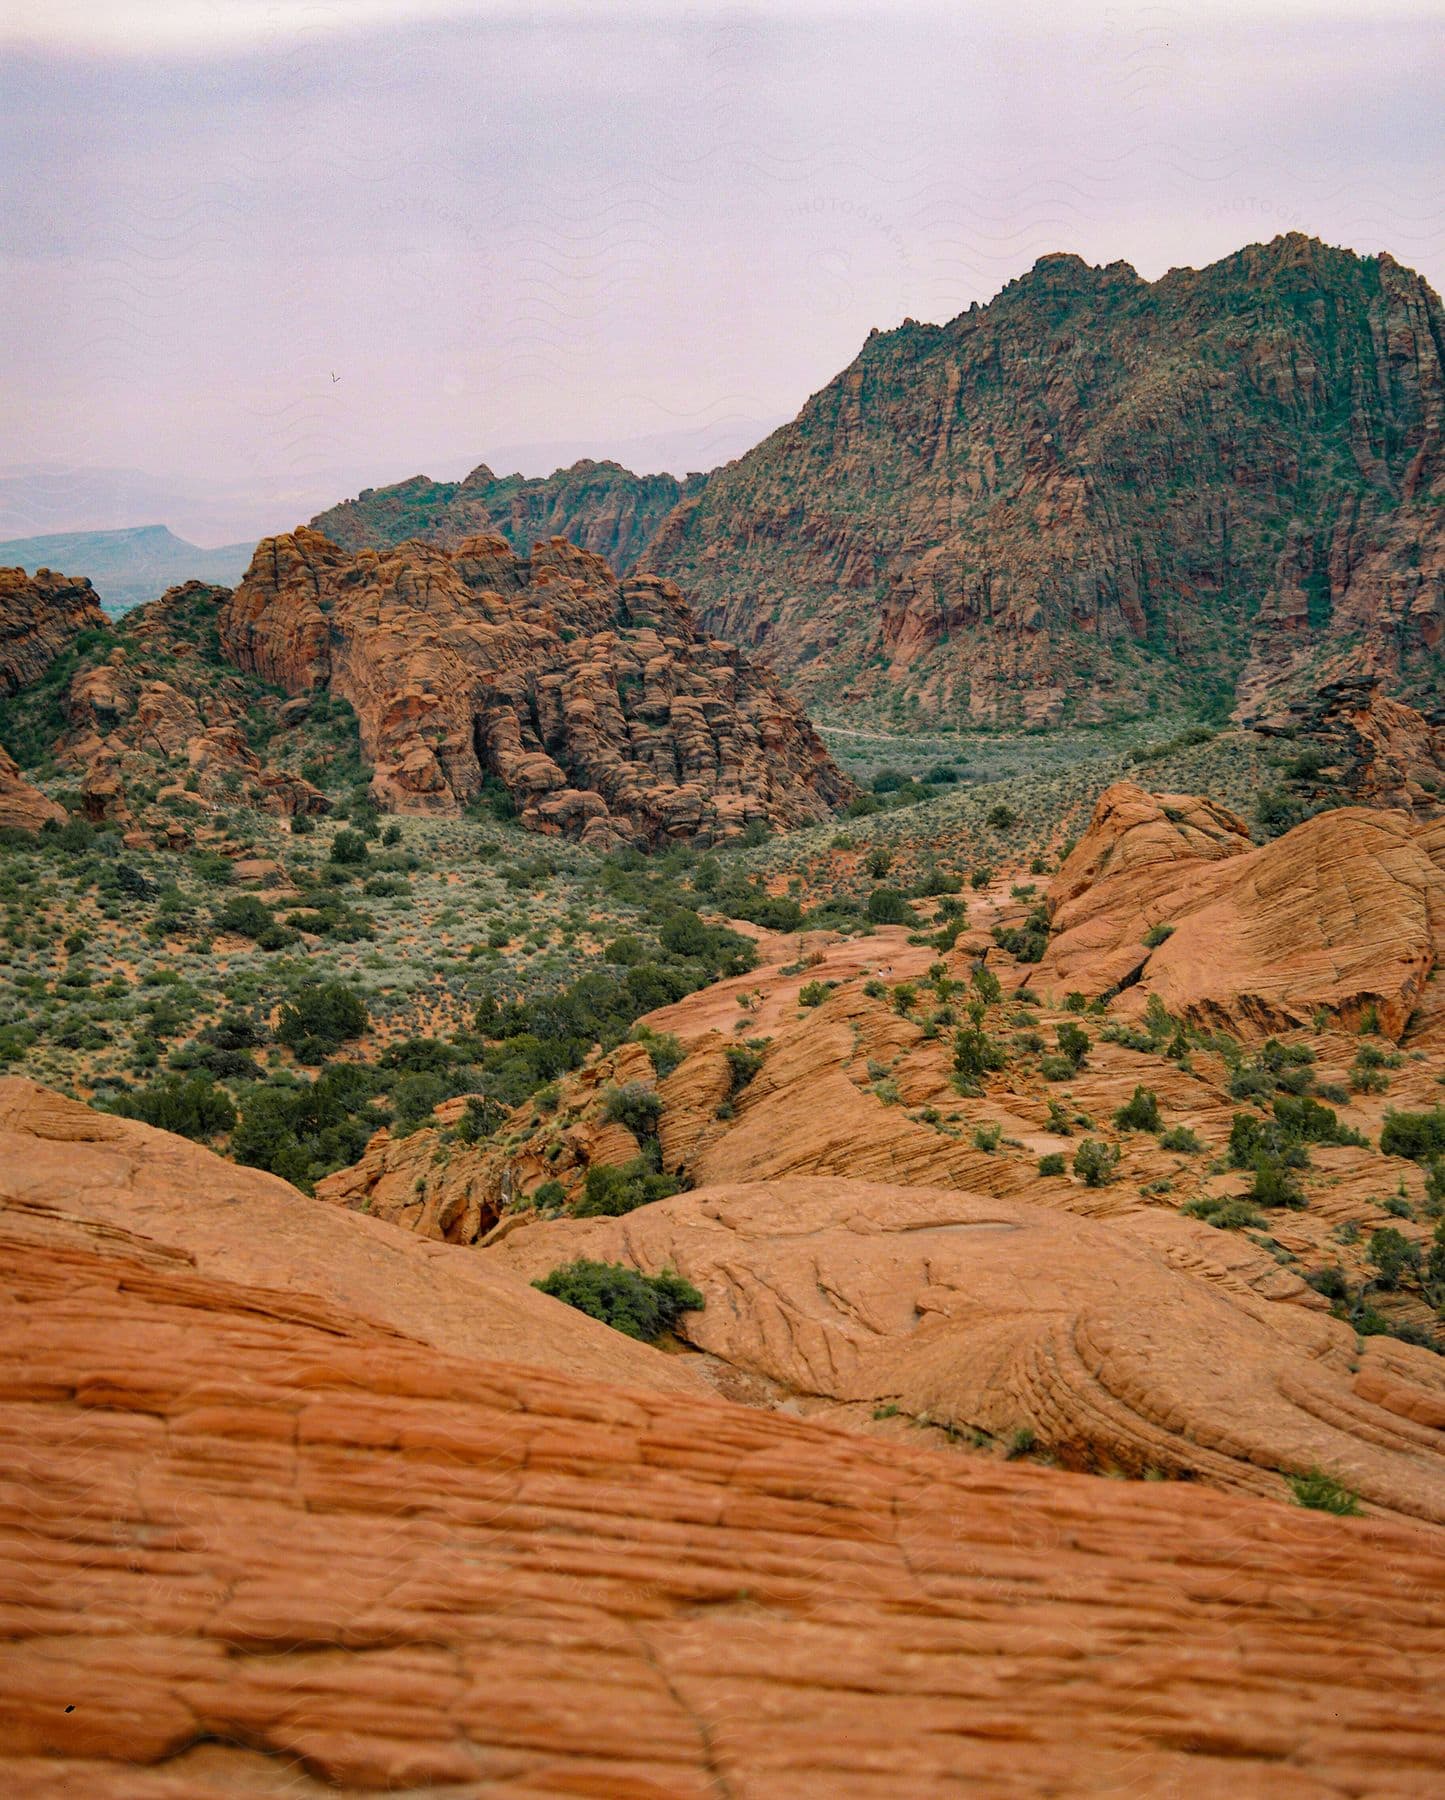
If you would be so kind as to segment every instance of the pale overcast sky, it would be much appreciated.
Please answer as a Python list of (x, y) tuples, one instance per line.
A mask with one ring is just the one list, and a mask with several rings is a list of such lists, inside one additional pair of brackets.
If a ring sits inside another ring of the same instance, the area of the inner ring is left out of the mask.
[[(1295, 227), (1367, 253), (1384, 248), (1443, 283), (1442, 5), (1195, 0), (1193, 4), (709, 4), (450, 4), (437, 0), (0, 0), (0, 350), (9, 441), (0, 464), (147, 472), (155, 490), (112, 475), (111, 512), (210, 494), (166, 522), (212, 540), (283, 526), (355, 486), (420, 472), (455, 476), (480, 459), (539, 470), (578, 454), (617, 455), (637, 466), (708, 466), (761, 435), (853, 357), (871, 325), (952, 317), (1055, 249), (1130, 262), (1150, 277)], [(46, 511), (37, 500), (33, 530), (121, 522)]]

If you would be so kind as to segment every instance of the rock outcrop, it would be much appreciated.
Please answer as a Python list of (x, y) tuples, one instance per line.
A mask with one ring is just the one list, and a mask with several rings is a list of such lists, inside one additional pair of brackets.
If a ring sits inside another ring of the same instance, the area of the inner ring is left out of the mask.
[(870, 1410), (886, 1405), (952, 1433), (981, 1432), (1005, 1442), (1022, 1433), (1064, 1464), (1207, 1479), (1219, 1487), (1285, 1497), (1281, 1474), (1331, 1468), (1376, 1506), (1445, 1525), (1445, 1384), (1432, 1351), (1389, 1343), (1364, 1358), (1370, 1372), (1412, 1385), (1437, 1422), (1433, 1427), (1366, 1400), (1355, 1372), (1356, 1335), (1306, 1289), (1293, 1304), (1263, 1297), (1241, 1280), (1239, 1247), (1193, 1219), (1147, 1233), (1126, 1222), (1080, 1218), (1043, 1204), (947, 1189), (793, 1177), (775, 1182), (710, 1185), (616, 1218), (516, 1225), (486, 1255), (531, 1278), (577, 1255), (684, 1274), (708, 1301), (679, 1325), (689, 1342), (785, 1393)]
[(317, 515), (310, 524), (344, 549), (382, 548), (415, 538), (453, 550), (475, 535), (501, 534), (519, 555), (526, 555), (537, 540), (561, 537), (598, 556), (623, 575), (628, 572), (663, 519), (680, 500), (700, 491), (707, 477), (692, 474), (682, 483), (669, 474), (639, 476), (613, 462), (584, 459), (547, 477), (498, 476), (482, 464), (459, 482), (434, 482), (423, 475), (362, 493)]
[(0, 1077), (0, 1204), (13, 1232), (24, 1228), (42, 1243), (49, 1231), (171, 1263), (197, 1278), (287, 1294), (289, 1315), (301, 1319), (340, 1315), (376, 1336), (423, 1345), (436, 1352), (533, 1364), (596, 1382), (618, 1382), (674, 1394), (706, 1394), (709, 1388), (690, 1368), (539, 1294), (526, 1282), (479, 1258), (456, 1256), (380, 1220), (323, 1209), (277, 1176), (231, 1163), (193, 1142), (135, 1121), (95, 1111), (22, 1078)]
[(70, 578), (43, 568), (28, 576), (21, 568), (0, 568), (0, 696), (12, 694), (39, 679), (84, 629), (103, 629), (107, 622), (88, 579)]
[(851, 791), (797, 706), (731, 648), (700, 633), (678, 589), (654, 576), (617, 580), (602, 560), (555, 539), (520, 559), (499, 536), (470, 538), (451, 553), (416, 542), (349, 555), (309, 528), (261, 543), (246, 578), (220, 613), (222, 644), (239, 665), (297, 696), (326, 687), (355, 708), (378, 802), (398, 810), (456, 812), (492, 778), (512, 796), (524, 826), (601, 845), (674, 839), (726, 840), (755, 820), (788, 827), (820, 819)]
[[(247, 740), (247, 718), (258, 697), (250, 685), (206, 657), (205, 642), (230, 591), (191, 581), (131, 614), (122, 637), (103, 659), (76, 671), (62, 702), (67, 727), (55, 748), (62, 763), (81, 773), (81, 793), (87, 816), (140, 829), (161, 843), (183, 827), (166, 802), (181, 799), (203, 810), (224, 810), (241, 800), (280, 817), (328, 812), (331, 802), (306, 778), (262, 760)], [(133, 808), (128, 789), (138, 784), (159, 788), (157, 805)]]
[(1388, 696), (1373, 678), (1333, 681), (1308, 697), (1274, 702), (1254, 726), (1262, 733), (1286, 733), (1319, 763), (1320, 783), (1330, 782), (1363, 804), (1433, 815), (1445, 805), (1445, 723), (1437, 702), (1430, 717)]
[(66, 816), (64, 810), (25, 779), (9, 754), (0, 746), (0, 827), (37, 833), (47, 822), (62, 823)]
[(797, 418), (681, 502), (642, 560), (684, 586), (706, 625), (766, 658), (799, 694), (834, 711), (901, 691), (936, 715), (1043, 722), (1136, 713), (1146, 693), (1190, 701), (1234, 695), (1244, 709), (1351, 674), (1368, 674), (1408, 699), (1438, 690), (1445, 630), (1444, 315), (1428, 283), (1387, 256), (1361, 258), (1293, 233), (1149, 284), (1124, 262), (1097, 269), (1070, 255), (1048, 256), (994, 299), (940, 327), (913, 323), (871, 337), (854, 363), (810, 400)]
[[(1153, 796), (1122, 782), (1101, 796), (1088, 831), (1058, 872), (1048, 894), (1053, 936), (1035, 979), (1040, 986), (1097, 997), (1125, 989), (1124, 1010), (1140, 1013), (1154, 995), (1176, 1016), (1254, 1036), (1309, 1024), (1318, 1010), (1357, 1024), (1370, 1008), (1387, 1036), (1400, 1037), (1445, 946), (1445, 862), (1438, 830), (1398, 813), (1351, 807), (1319, 814), (1267, 845), (1250, 847), (1238, 821), (1207, 803), (1176, 796)], [(1197, 829), (1201, 811), (1220, 827), (1213, 833)]]
[[(154, 1133), (79, 1180), (60, 1163), (15, 1195), (13, 1144), (0, 1164), (0, 1428), (8, 1477), (0, 1505), (11, 1551), (0, 1574), (0, 1767), (13, 1793), (125, 1800), (254, 1792), (322, 1793), (858, 1796), (1184, 1790), (1203, 1796), (1427, 1792), (1445, 1754), (1438, 1705), (1445, 1598), (1436, 1532), (1384, 1518), (1338, 1519), (1179, 1484), (1111, 1482), (868, 1441), (783, 1416), (484, 1356), (485, 1297), (468, 1340), (444, 1351), (375, 1317), (385, 1282), (366, 1284), (360, 1311), (280, 1266), (266, 1233), (302, 1197), (226, 1192), (227, 1236), (257, 1249), (251, 1275), (173, 1237), (197, 1190), (129, 1216), (109, 1176), (129, 1176), (154, 1148)], [(10, 1093), (6, 1123), (50, 1142), (44, 1101)], [(426, 1266), (436, 1280), (466, 1253), (438, 1249)]]

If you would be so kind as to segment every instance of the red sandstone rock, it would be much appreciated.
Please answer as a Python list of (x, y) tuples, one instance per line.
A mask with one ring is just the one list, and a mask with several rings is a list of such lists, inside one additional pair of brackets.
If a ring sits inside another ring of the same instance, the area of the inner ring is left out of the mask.
[(222, 640), (240, 665), (298, 696), (324, 686), (348, 699), (357, 714), (377, 800), (399, 810), (455, 812), (493, 776), (511, 793), (526, 826), (603, 845), (675, 838), (728, 839), (756, 819), (786, 826), (818, 820), (851, 791), (797, 707), (731, 649), (700, 634), (678, 590), (653, 576), (618, 582), (601, 560), (554, 539), (520, 560), (498, 536), (467, 539), (452, 554), (415, 542), (349, 556), (312, 530), (261, 543), (246, 577), (221, 614)]
[(870, 338), (855, 361), (758, 447), (714, 474), (665, 521), (643, 559), (689, 592), (704, 624), (769, 661), (800, 695), (832, 712), (902, 691), (934, 716), (1042, 723), (1136, 712), (1142, 689), (1195, 701), (1201, 680), (1235, 694), (1246, 713), (1344, 674), (1374, 673), (1394, 692), (1434, 700), (1445, 633), (1444, 313), (1428, 282), (1388, 257), (1360, 258), (1294, 232), (1201, 269), (1176, 268), (1149, 284), (1124, 262), (1094, 268), (1072, 255), (1050, 255), (988, 303), (937, 327), (913, 322)]
[[(52, 1190), (0, 1198), (0, 1434), (7, 1480), (0, 1494), (0, 1769), (13, 1793), (123, 1800), (261, 1792), (774, 1797), (1181, 1792), (1204, 1796), (1428, 1793), (1445, 1752), (1438, 1705), (1445, 1589), (1436, 1532), (1380, 1519), (1338, 1519), (1173, 1483), (1112, 1482), (876, 1443), (777, 1415), (484, 1358), (485, 1301), (463, 1353), (437, 1351), (296, 1282), (265, 1242), (283, 1204), (339, 1228), (348, 1222), (299, 1199), (255, 1206), (271, 1179), (244, 1173), (216, 1198), (193, 1263), (173, 1235), (198, 1190), (176, 1187), (130, 1217), (104, 1166), (76, 1178), (56, 1145)], [(65, 1144), (90, 1156), (77, 1115), (7, 1088), (12, 1128), (65, 1115)], [(256, 1247), (250, 1279), (221, 1265), (220, 1218), (229, 1244)], [(374, 1229), (396, 1269), (427, 1246)], [(144, 1163), (158, 1144), (129, 1127), (119, 1154)], [(432, 1247), (431, 1275), (475, 1254)]]
[(25, 779), (11, 757), (0, 746), (0, 827), (37, 832), (48, 822), (62, 823), (66, 816), (64, 810)]
[[(1271, 843), (1250, 849), (1228, 822), (1217, 836), (1200, 838), (1190, 821), (1206, 803), (1150, 795), (1125, 782), (1101, 795), (1090, 826), (1048, 891), (1054, 936), (1034, 979), (1037, 986), (1095, 996), (1127, 987), (1122, 1007), (1139, 1012), (1155, 993), (1175, 1015), (1253, 1034), (1309, 1023), (1318, 1009), (1355, 1021), (1372, 1005), (1388, 1035), (1400, 1036), (1445, 945), (1445, 859), (1435, 838), (1403, 814), (1350, 807), (1317, 815)], [(1171, 933), (1153, 949), (1143, 940), (1164, 925)]]
[(600, 557), (621, 573), (628, 572), (660, 522), (685, 494), (699, 491), (705, 477), (692, 475), (684, 483), (667, 474), (639, 476), (613, 462), (584, 459), (545, 478), (499, 477), (483, 464), (458, 483), (429, 481), (424, 475), (363, 493), (316, 516), (310, 523), (328, 539), (346, 549), (379, 548), (414, 538), (453, 549), (469, 538), (494, 533), (504, 536), (519, 555), (526, 555), (537, 540), (561, 537)]
[(14, 693), (38, 679), (83, 629), (104, 628), (106, 621), (93, 588), (87, 578), (70, 578), (43, 568), (32, 576), (17, 568), (0, 568), (0, 695)]

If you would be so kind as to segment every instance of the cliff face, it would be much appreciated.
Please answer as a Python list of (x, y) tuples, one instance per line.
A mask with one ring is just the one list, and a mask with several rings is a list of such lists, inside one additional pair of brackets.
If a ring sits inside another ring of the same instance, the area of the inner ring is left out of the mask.
[(699, 631), (677, 588), (653, 576), (618, 580), (602, 560), (555, 538), (523, 560), (497, 535), (465, 539), (453, 553), (417, 542), (351, 554), (304, 528), (260, 545), (246, 578), (219, 615), (223, 646), (239, 665), (297, 695), (328, 687), (356, 709), (378, 801), (399, 810), (455, 812), (493, 777), (512, 794), (524, 825), (602, 845), (683, 837), (725, 840), (756, 819), (787, 827), (819, 819), (851, 791), (802, 714), (772, 678)]
[(311, 525), (344, 549), (381, 548), (413, 537), (454, 549), (470, 536), (493, 533), (503, 536), (523, 556), (540, 539), (560, 536), (603, 558), (620, 572), (627, 573), (669, 510), (687, 495), (700, 491), (705, 478), (695, 474), (682, 483), (668, 473), (640, 476), (611, 461), (582, 460), (545, 478), (496, 475), (483, 464), (458, 483), (435, 482), (421, 475), (390, 486), (371, 489), (316, 516)]
[(12, 694), (38, 679), (83, 629), (105, 628), (106, 622), (91, 584), (86, 578), (72, 578), (41, 568), (32, 577), (19, 568), (0, 568), (0, 695)]
[(1388, 257), (1363, 258), (1293, 234), (1148, 284), (1125, 263), (1096, 269), (1071, 256), (1048, 256), (991, 302), (938, 327), (912, 323), (870, 339), (857, 359), (764, 444), (716, 474), (666, 520), (643, 560), (692, 593), (706, 626), (765, 655), (799, 693), (837, 706), (902, 691), (928, 712), (963, 712), (977, 722), (1102, 717), (1136, 710), (1147, 693), (1231, 701), (1248, 720), (1279, 690), (1368, 673), (1409, 698), (1438, 683), (1445, 626), (1445, 465), (1441, 453), (1445, 316), (1426, 282)]

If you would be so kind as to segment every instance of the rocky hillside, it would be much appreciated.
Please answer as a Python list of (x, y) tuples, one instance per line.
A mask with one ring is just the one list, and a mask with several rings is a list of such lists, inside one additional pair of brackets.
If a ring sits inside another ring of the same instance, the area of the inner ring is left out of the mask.
[[(0, 1573), (0, 1768), (12, 1793), (121, 1800), (237, 1794), (481, 1794), (942, 1796), (1116, 1790), (1189, 1794), (1427, 1792), (1445, 1751), (1437, 1705), (1442, 1586), (1437, 1530), (1391, 1517), (1337, 1518), (1180, 1483), (1105, 1481), (930, 1449), (927, 1434), (883, 1444), (708, 1396), (695, 1369), (537, 1293), (500, 1263), (313, 1205), (275, 1178), (237, 1170), (159, 1131), (101, 1116), (23, 1081), (0, 1081), (0, 1254), (5, 1528), (17, 1548)], [(819, 1269), (803, 1267), (802, 1305), (828, 1306), (819, 1276), (843, 1240), (958, 1271), (976, 1238), (983, 1269), (1027, 1246), (1044, 1259), (1057, 1243), (1006, 1208), (946, 1223), (917, 1206), (837, 1226), (807, 1195)], [(1378, 1464), (1430, 1431), (1399, 1410), (1416, 1398), (1367, 1353), (1347, 1410)], [(1317, 1434), (1337, 1431), (1346, 1357), (1304, 1354), (1311, 1317), (1299, 1314), (1297, 1363), (1273, 1399)], [(1068, 1367), (1196, 1378), (1197, 1371), (1062, 1334)], [(716, 1209), (761, 1269), (768, 1254), (758, 1199)], [(1221, 1368), (1241, 1347), (1247, 1308), (1222, 1284), (1216, 1312), (1239, 1327), (1211, 1350)], [(1054, 1274), (1046, 1259), (1004, 1278), (1042, 1311)], [(1011, 1365), (989, 1344), (971, 1366), (1045, 1367), (1044, 1333)], [(1252, 1374), (1242, 1434), (1258, 1427), (1271, 1372)], [(1098, 1288), (1160, 1258), (1073, 1272)], [(874, 1332), (855, 1291), (838, 1290), (859, 1337)], [(796, 1232), (773, 1245), (774, 1262), (810, 1260)], [(1153, 1287), (1115, 1299), (1118, 1316), (1160, 1298)]]
[(1135, 713), (1155, 695), (1262, 716), (1285, 694), (1338, 678), (1378, 675), (1395, 694), (1435, 702), (1445, 639), (1445, 463), (1441, 447), (1445, 318), (1428, 283), (1386, 255), (1362, 258), (1293, 233), (1200, 270), (1177, 269), (1150, 284), (1125, 263), (1093, 268), (1071, 255), (1048, 256), (991, 302), (938, 327), (913, 323), (871, 336), (858, 358), (783, 428), (683, 501), (659, 531), (643, 562), (681, 582), (710, 629), (764, 655), (800, 695), (836, 711), (1049, 722)]
[[(1445, 841), (1440, 824), (1357, 807), (1326, 812), (1262, 847), (1214, 802), (1117, 785), (1042, 897), (1003, 881), (958, 909), (847, 941), (823, 932), (772, 939), (761, 966), (650, 1014), (632, 1040), (564, 1080), (548, 1106), (522, 1106), (485, 1141), (466, 1145), (448, 1125), (374, 1138), (360, 1164), (317, 1183), (319, 1197), (460, 1244), (534, 1279), (575, 1256), (684, 1276), (706, 1300), (677, 1330), (727, 1371), (728, 1392), (870, 1432), (929, 1433), (997, 1455), (1015, 1442), (1075, 1469), (1163, 1473), (1266, 1496), (1321, 1467), (1379, 1508), (1445, 1524), (1438, 1426), (1445, 1418), (1440, 1307), (1445, 1306), (1445, 1165), (1433, 1162), (1445, 1020), (1432, 975), (1445, 951)], [(661, 1195), (646, 1188), (646, 1168), (670, 1181)]]
[(818, 820), (851, 792), (802, 713), (772, 678), (700, 631), (677, 588), (653, 575), (618, 580), (602, 559), (554, 538), (522, 559), (497, 535), (466, 538), (451, 552), (416, 542), (351, 554), (304, 528), (260, 545), (246, 577), (219, 615), (222, 648), (242, 668), (298, 697), (327, 689), (355, 708), (376, 799), (391, 809), (456, 813), (491, 781), (510, 794), (524, 825), (602, 846), (676, 839), (726, 840), (756, 821), (782, 827)]
[(104, 629), (106, 620), (90, 582), (84, 578), (71, 578), (43, 568), (31, 576), (18, 568), (0, 568), (0, 697), (11, 695), (38, 679), (84, 630)]
[(691, 474), (683, 483), (668, 474), (638, 476), (615, 462), (584, 459), (547, 477), (499, 476), (482, 464), (459, 482), (436, 482), (422, 476), (362, 493), (321, 513), (310, 523), (328, 539), (349, 550), (386, 547), (414, 537), (451, 549), (469, 537), (491, 533), (504, 536), (518, 554), (525, 555), (538, 540), (560, 536), (601, 557), (620, 573), (628, 572), (665, 516), (681, 499), (700, 491), (706, 477)]

